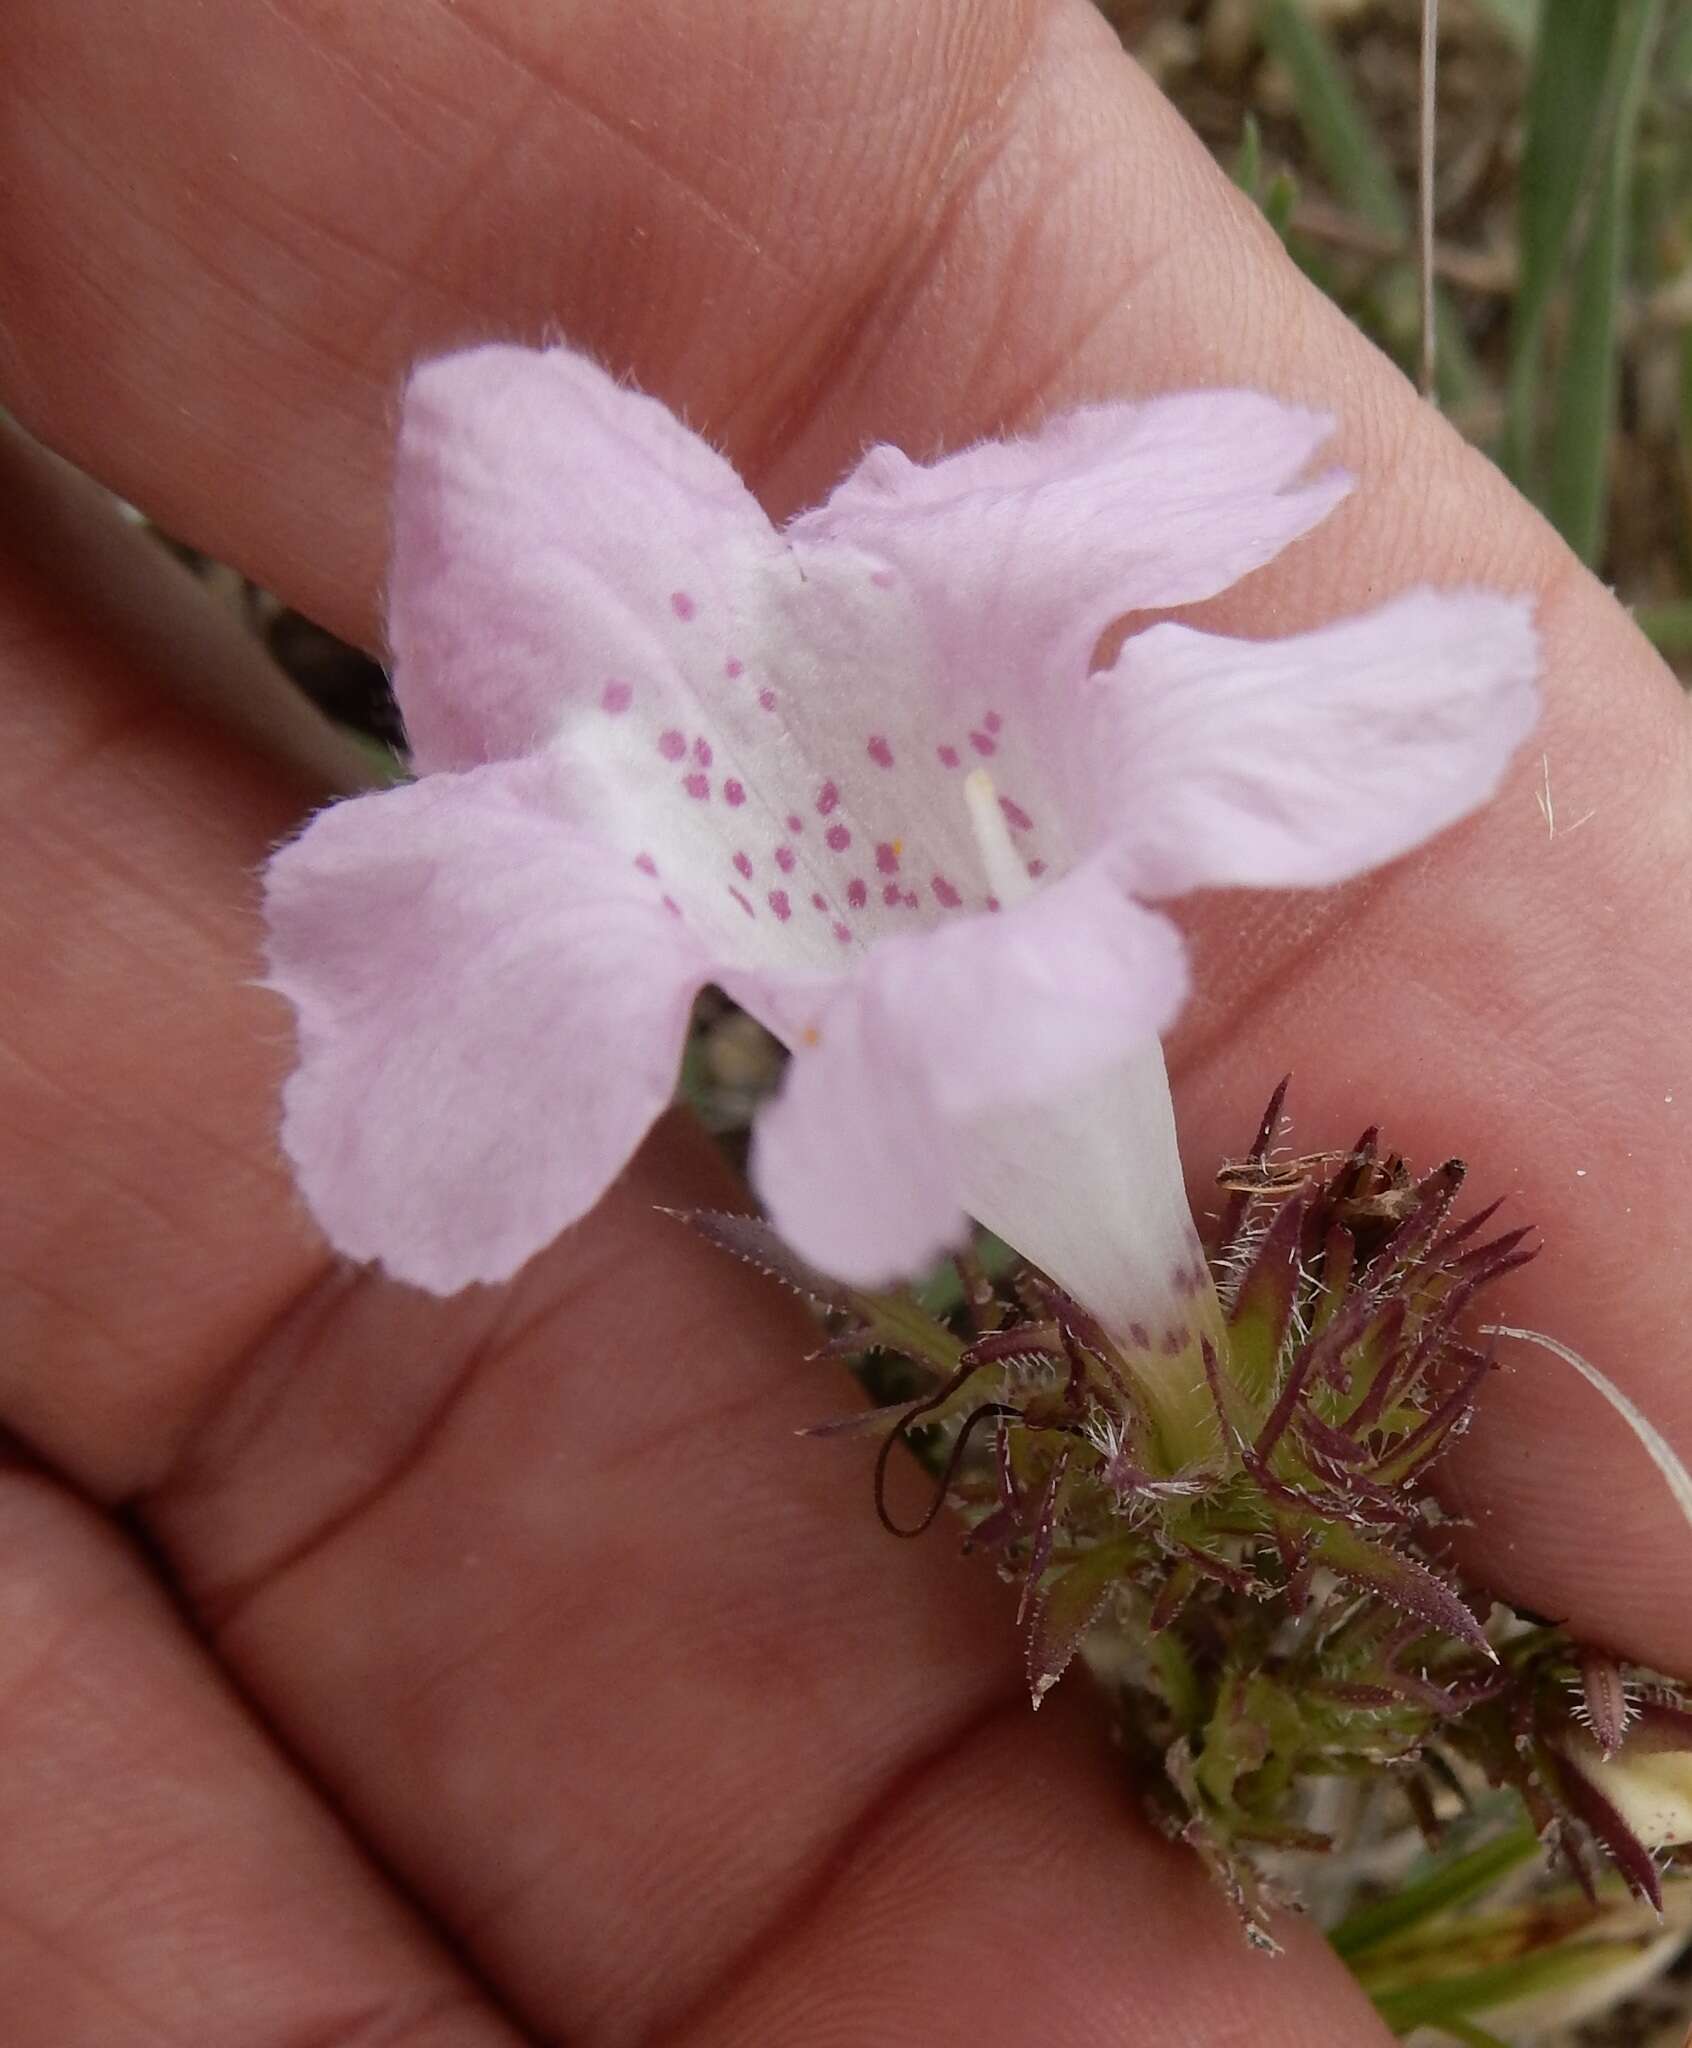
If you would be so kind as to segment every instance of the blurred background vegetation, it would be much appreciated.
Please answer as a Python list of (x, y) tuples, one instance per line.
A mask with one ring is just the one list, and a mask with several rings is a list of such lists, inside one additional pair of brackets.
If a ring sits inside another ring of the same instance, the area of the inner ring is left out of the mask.
[[(1692, 0), (1443, 0), (1440, 15), (1436, 220), (1441, 402), (1456, 426), (1494, 457), (1620, 595), (1688, 682), (1692, 682)], [(1419, 326), (1414, 234), (1421, 0), (1099, 0), (1120, 34), (1278, 229), (1299, 266), (1408, 369), (1416, 359)]]

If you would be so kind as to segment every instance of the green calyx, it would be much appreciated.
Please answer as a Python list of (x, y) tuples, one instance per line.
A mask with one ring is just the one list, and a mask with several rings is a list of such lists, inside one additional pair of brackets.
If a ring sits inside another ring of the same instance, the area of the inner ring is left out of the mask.
[[(1589, 1727), (1608, 1751), (1642, 1686), (1658, 1718), (1688, 1716), (1674, 1690), (1505, 1613), (1464, 1587), (1445, 1544), (1448, 1524), (1425, 1487), (1431, 1468), (1467, 1425), (1494, 1358), (1471, 1337), (1483, 1290), (1535, 1255), (1524, 1229), (1488, 1234), (1494, 1207), (1455, 1219), (1464, 1168), (1453, 1160), (1418, 1178), (1369, 1131), (1349, 1153), (1274, 1159), (1284, 1083), (1246, 1156), (1217, 1176), (1224, 1203), (1207, 1247), (1208, 1281), (1188, 1277), (1183, 1340), (1120, 1341), (1037, 1272), (1011, 1266), (995, 1277), (968, 1261), (949, 1317), (929, 1317), (908, 1297), (850, 1295), (795, 1262), (745, 1219), (694, 1218), (709, 1235), (798, 1287), (834, 1320), (830, 1351), (859, 1353), (882, 1393), (915, 1392), (817, 1433), (879, 1435), (876, 1505), (895, 1534), (918, 1535), (946, 1504), (964, 1521), (966, 1543), (1015, 1585), (1029, 1688), (1036, 1707), (1079, 1654), (1111, 1698), (1120, 1741), (1154, 1817), (1203, 1856), (1262, 1946), (1290, 1853), (1329, 1850), (1334, 1779), (1377, 1779), (1388, 1767), (1410, 1817), (1432, 1836), (1462, 1799), (1488, 1782), (1519, 1791), (1534, 1827), (1587, 1886), (1607, 1860), (1646, 1898), (1656, 1895), (1657, 1865), (1570, 1757)], [(918, 1527), (900, 1528), (886, 1514), (880, 1477), (908, 1442), (937, 1476), (932, 1508)]]

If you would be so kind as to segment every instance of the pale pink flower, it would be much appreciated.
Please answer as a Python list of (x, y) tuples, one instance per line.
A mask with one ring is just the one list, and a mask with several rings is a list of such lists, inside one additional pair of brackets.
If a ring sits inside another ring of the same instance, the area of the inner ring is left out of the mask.
[(924, 466), (875, 447), (823, 506), (775, 529), (728, 464), (666, 411), (570, 352), (490, 347), (425, 366), (410, 383), (400, 436), (390, 634), (418, 781), (329, 808), (270, 863), (271, 982), (297, 1009), (301, 1063), (287, 1090), (284, 1139), (309, 1205), (337, 1247), (438, 1292), (504, 1278), (598, 1200), (670, 1097), (694, 992), (717, 982), (794, 1049), (786, 1086), (757, 1129), (753, 1175), (780, 1231), (815, 1264), (861, 1283), (914, 1271), (978, 1216), (1120, 1330), (1202, 1283), (1157, 1044), (1187, 990), (1182, 941), (1152, 902), (1206, 885), (1323, 886), (1395, 857), (1484, 801), (1535, 716), (1535, 644), (1525, 604), (1484, 593), (1412, 591), (1366, 617), (1264, 644), (1157, 623), (1090, 673), (1100, 635), (1124, 615), (1204, 600), (1279, 553), (1340, 501), (1344, 478), (1306, 472), (1330, 422), (1258, 394), (1221, 390), (1091, 407)]

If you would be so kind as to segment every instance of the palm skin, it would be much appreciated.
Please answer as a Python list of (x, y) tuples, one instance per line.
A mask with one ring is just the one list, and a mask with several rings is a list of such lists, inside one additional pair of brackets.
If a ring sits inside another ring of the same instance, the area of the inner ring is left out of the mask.
[[(1384, 2041), (1346, 1978), (1296, 1926), (1279, 1965), (1249, 1956), (1193, 1863), (1146, 1836), (1078, 1692), (1029, 1719), (997, 1590), (943, 1541), (895, 1550), (867, 1514), (862, 1460), (792, 1435), (837, 1405), (797, 1313), (676, 1229), (654, 1206), (726, 1195), (703, 1140), (667, 1124), (595, 1217), (507, 1288), (440, 1304), (336, 1267), (299, 1212), (273, 1142), (286, 1020), (254, 987), (253, 865), (340, 770), (242, 642), (66, 474), (14, 439), (0, 496), (1, 980), (0, 1413), (17, 1447), (0, 1488), (0, 1994), (19, 2048), (127, 2042), (265, 2048), (478, 2048), (500, 2042), (759, 2044)], [(1691, 1100), (1685, 706), (1623, 614), (1507, 489), (1300, 280), (1080, 0), (703, 1), (139, 1), (100, 26), (56, 0), (14, 0), (0, 101), (0, 397), (40, 439), (342, 631), (375, 637), (394, 389), (415, 356), (474, 338), (565, 332), (676, 405), (727, 448), (778, 514), (818, 494), (867, 439), (949, 446), (1082, 398), (1226, 381), (1329, 404), (1362, 488), (1341, 516), (1210, 613), (1236, 630), (1289, 631), (1426, 577), (1535, 592), (1548, 651), (1547, 764), (1575, 832), (1548, 838), (1529, 761), (1488, 814), (1387, 875), (1323, 900), (1217, 898), (1191, 911), (1202, 993), (1172, 1053), (1194, 1167), (1225, 1151), (1289, 1065), (1302, 1135), (1341, 1142), (1374, 1117), (1424, 1159), (1458, 1146), (1552, 1243), (1509, 1307), (1590, 1352), (1689, 1449), (1692, 1393), (1677, 1347), (1692, 1307), (1677, 1120)], [(1692, 1669), (1684, 1532), (1627, 1440), (1582, 1388), (1532, 1365), (1497, 1386), (1451, 1486), (1493, 1581), (1621, 1650)]]

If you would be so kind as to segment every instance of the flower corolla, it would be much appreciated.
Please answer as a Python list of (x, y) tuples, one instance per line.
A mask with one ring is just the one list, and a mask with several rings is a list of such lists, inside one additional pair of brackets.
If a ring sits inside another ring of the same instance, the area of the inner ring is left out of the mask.
[(1625, 1742), (1617, 1754), (1607, 1757), (1596, 1743), (1583, 1737), (1568, 1744), (1568, 1758), (1619, 1816), (1638, 1843), (1648, 1852), (1692, 1843), (1692, 1749), (1665, 1747), (1648, 1739)]
[(875, 446), (822, 505), (776, 528), (724, 458), (670, 413), (570, 351), (490, 346), (425, 365), (410, 381), (399, 434), (389, 632), (416, 780), (327, 808), (269, 864), (270, 981), (296, 1008), (301, 1062), (286, 1091), (284, 1141), (308, 1203), (335, 1246), (437, 1292), (505, 1278), (599, 1199), (670, 1098), (695, 992), (716, 982), (793, 1049), (785, 1086), (756, 1129), (752, 1174), (780, 1232), (817, 1266), (864, 1284), (911, 1272), (981, 1219), (1120, 1331), (1209, 1285), (1182, 1191), (1159, 1043), (1188, 989), (1183, 941), (1156, 903), (1202, 886), (1322, 887), (1401, 854), (1485, 801), (1536, 715), (1536, 643), (1525, 603), (1478, 591), (1411, 590), (1366, 616), (1263, 643), (1154, 622), (1095, 668), (1103, 636), (1127, 617), (1206, 600), (1277, 555), (1335, 508), (1348, 479), (1310, 468), (1331, 421), (1251, 391), (1214, 390), (1087, 407), (924, 465)]

